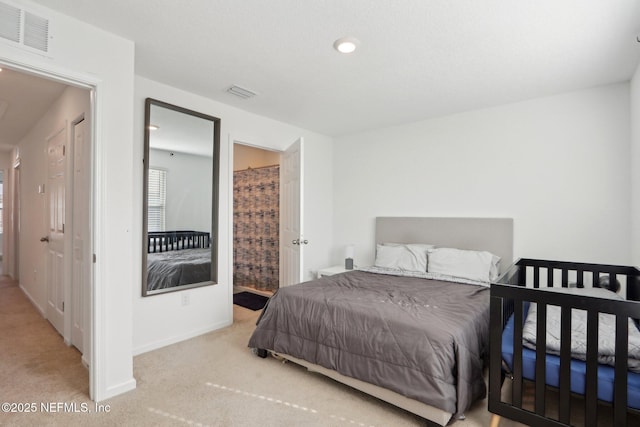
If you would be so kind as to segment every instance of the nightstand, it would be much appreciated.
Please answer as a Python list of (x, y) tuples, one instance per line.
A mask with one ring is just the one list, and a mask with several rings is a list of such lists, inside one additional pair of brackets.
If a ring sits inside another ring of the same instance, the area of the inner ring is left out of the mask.
[(337, 274), (342, 273), (349, 271), (354, 271), (352, 270), (348, 270), (343, 267), (345, 266), (341, 266), (339, 265), (337, 266), (333, 266), (318, 270), (317, 274), (317, 278), (320, 278)]

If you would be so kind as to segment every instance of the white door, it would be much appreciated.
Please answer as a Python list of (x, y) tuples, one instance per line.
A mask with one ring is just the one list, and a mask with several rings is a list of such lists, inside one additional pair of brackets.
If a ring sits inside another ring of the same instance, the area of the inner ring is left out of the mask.
[(47, 234), (41, 240), (48, 243), (47, 258), (47, 272), (46, 276), (47, 286), (47, 318), (60, 334), (64, 336), (64, 230), (65, 208), (65, 145), (66, 135), (65, 128), (63, 128), (48, 139), (48, 177), (46, 186), (44, 190), (47, 195), (47, 209), (48, 213)]
[(303, 230), (303, 172), (302, 168), (303, 156), (303, 139), (299, 138), (282, 154), (281, 169), (281, 250), (280, 287), (287, 286), (303, 282), (303, 247), (308, 242), (304, 239)]
[(89, 219), (88, 210), (90, 193), (90, 170), (89, 145), (87, 141), (86, 123), (84, 119), (73, 125), (73, 226), (71, 231), (73, 236), (72, 243), (73, 260), (71, 290), (71, 297), (72, 303), (70, 307), (71, 317), (71, 344), (84, 353), (83, 340), (87, 318), (86, 308), (88, 304), (89, 262)]

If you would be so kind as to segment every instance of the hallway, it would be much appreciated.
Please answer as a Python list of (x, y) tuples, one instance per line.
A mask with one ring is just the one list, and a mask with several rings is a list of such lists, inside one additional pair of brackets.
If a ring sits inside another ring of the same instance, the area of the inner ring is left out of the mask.
[(0, 376), (2, 383), (0, 390), (0, 401), (5, 402), (39, 402), (45, 396), (51, 402), (82, 401), (89, 402), (89, 372), (81, 363), (81, 355), (75, 347), (69, 347), (65, 345), (62, 338), (31, 303), (19, 287), (18, 283), (5, 276), (0, 276)]

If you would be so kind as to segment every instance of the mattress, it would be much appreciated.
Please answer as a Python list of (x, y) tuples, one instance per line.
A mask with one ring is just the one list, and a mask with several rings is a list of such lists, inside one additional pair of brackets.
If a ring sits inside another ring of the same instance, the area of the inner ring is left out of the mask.
[[(608, 365), (598, 364), (598, 388), (597, 393), (598, 399), (608, 402), (613, 402), (614, 390), (614, 368)], [(584, 395), (586, 388), (586, 362), (572, 358), (570, 366), (571, 371), (570, 390), (575, 393)], [(514, 316), (512, 315), (508, 320), (502, 335), (502, 358), (509, 368), (513, 370), (514, 348)], [(628, 387), (628, 407), (640, 409), (640, 373), (629, 372), (627, 377)], [(556, 355), (546, 354), (546, 384), (559, 388), (560, 366), (560, 357)], [(530, 380), (535, 380), (535, 369), (536, 352), (523, 346), (523, 356), (522, 361), (523, 377)], [(530, 304), (525, 303), (523, 318), (525, 320)]]

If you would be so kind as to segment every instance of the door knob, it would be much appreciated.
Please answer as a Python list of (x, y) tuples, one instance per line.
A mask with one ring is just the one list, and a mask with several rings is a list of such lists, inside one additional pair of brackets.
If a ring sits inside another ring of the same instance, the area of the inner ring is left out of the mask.
[(293, 241), (292, 239), (292, 244), (297, 245), (301, 244), (300, 243), (300, 240), (298, 239), (294, 239)]
[(43, 237), (41, 237), (40, 240), (42, 242), (49, 242), (49, 237), (47, 236)]

